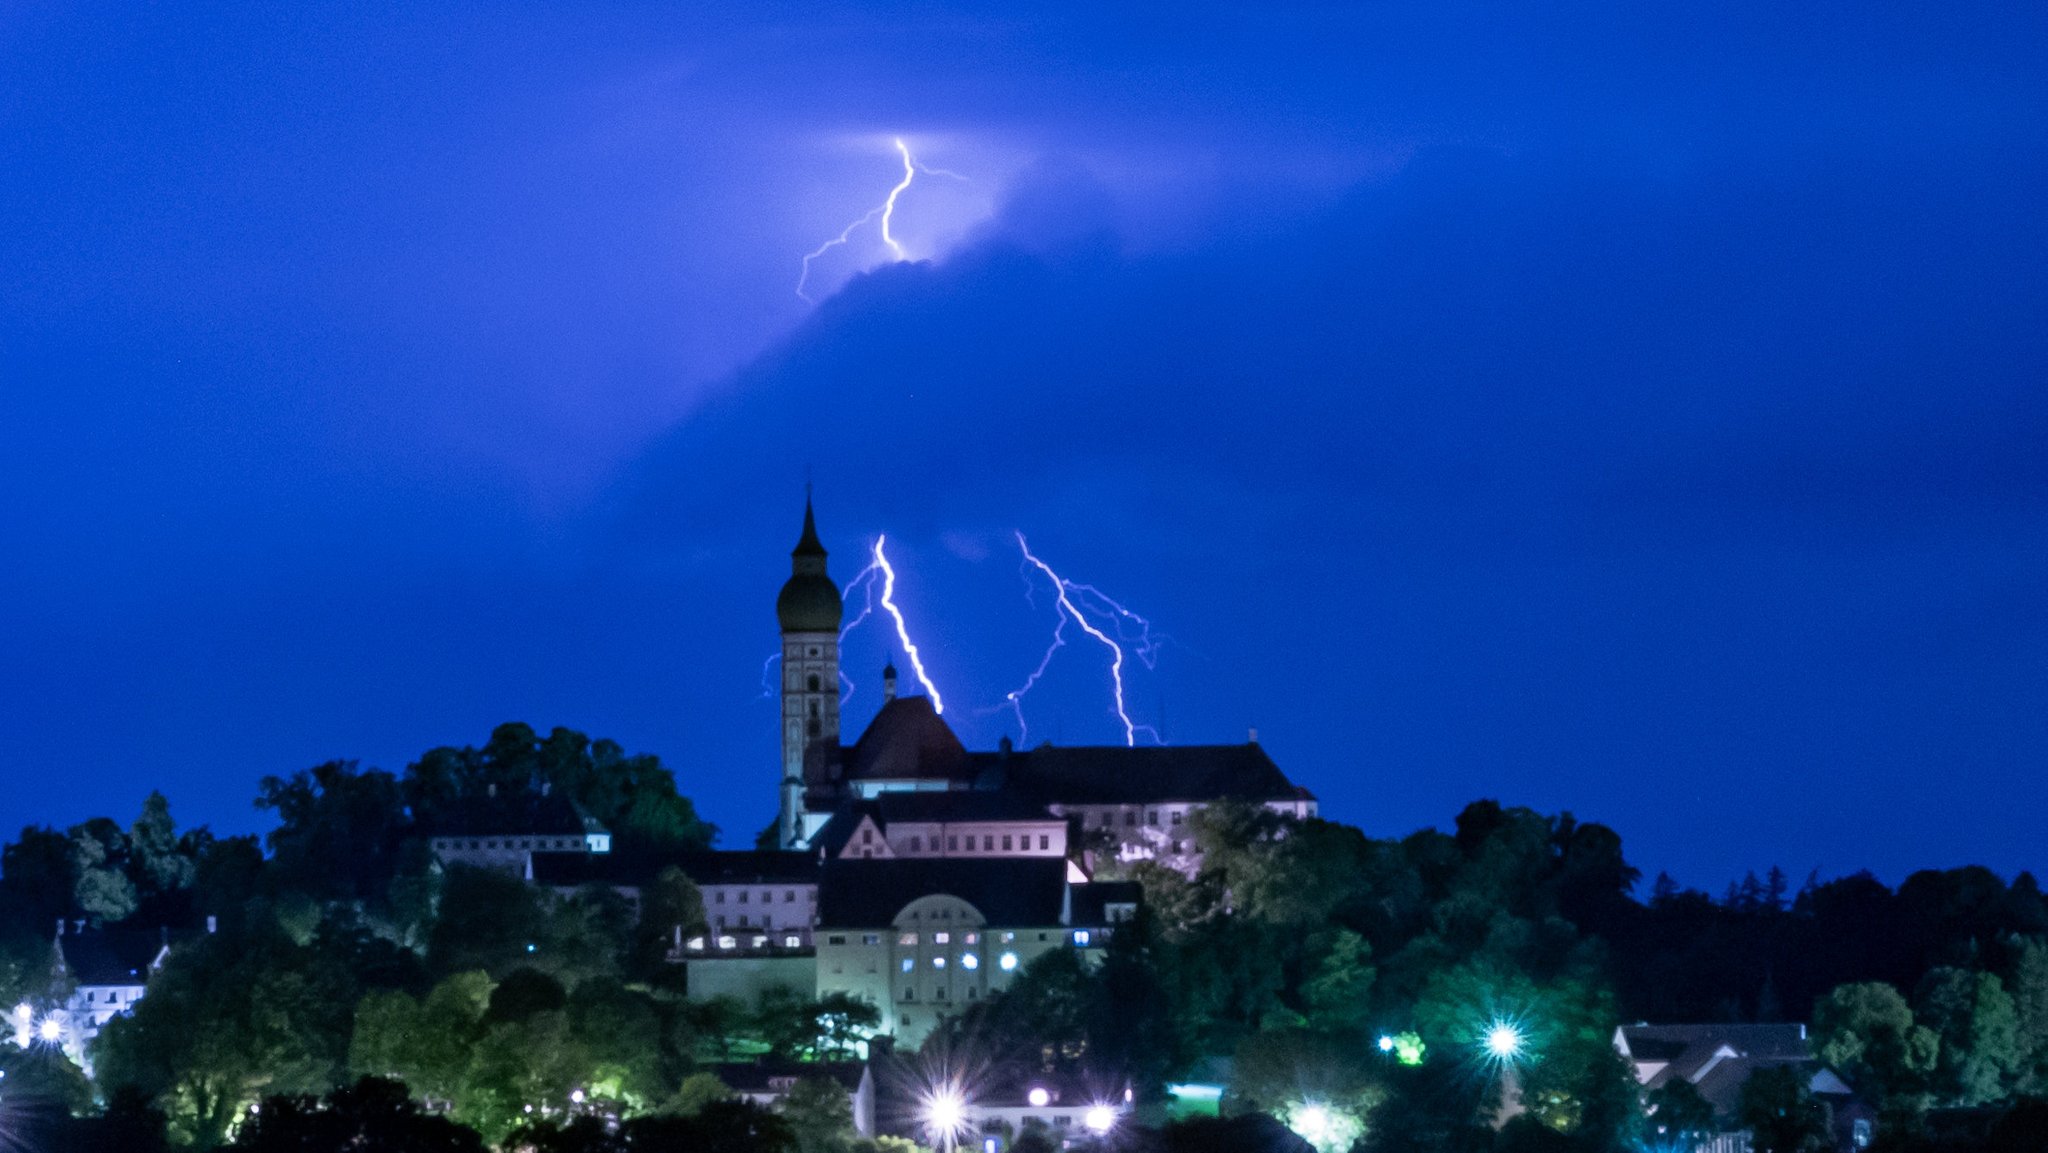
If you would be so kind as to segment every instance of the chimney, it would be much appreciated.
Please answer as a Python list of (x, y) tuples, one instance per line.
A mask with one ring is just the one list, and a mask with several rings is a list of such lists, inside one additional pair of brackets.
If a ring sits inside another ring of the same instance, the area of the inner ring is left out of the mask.
[(897, 695), (897, 672), (891, 660), (883, 671), (883, 686), (885, 702), (894, 701)]
[(1251, 727), (1248, 731), (1248, 744), (1258, 744), (1258, 731), (1256, 727)]

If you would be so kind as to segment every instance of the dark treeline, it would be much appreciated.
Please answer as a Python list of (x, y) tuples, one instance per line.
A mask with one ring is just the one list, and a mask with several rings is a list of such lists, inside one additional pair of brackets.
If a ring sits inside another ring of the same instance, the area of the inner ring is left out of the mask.
[[(1377, 840), (1350, 826), (1221, 805), (1193, 819), (1204, 866), (1193, 877), (1144, 862), (1122, 871), (1146, 892), (1138, 920), (1117, 931), (1099, 968), (1053, 952), (889, 1067), (902, 1078), (936, 1066), (1133, 1084), (1146, 1103), (1225, 1056), (1233, 1059), (1222, 1119), (1123, 1138), (1127, 1148), (1252, 1147), (1261, 1114), (1315, 1134), (1318, 1151), (1623, 1150), (1735, 1123), (1756, 1128), (1762, 1153), (1818, 1150), (1828, 1120), (1797, 1079), (1756, 1078), (1738, 1116), (1716, 1118), (1679, 1092), (1646, 1101), (1612, 1044), (1618, 1022), (1797, 1021), (1811, 1024), (1817, 1053), (1885, 1115), (1881, 1144), (1893, 1150), (1962, 1149), (2039, 1115), (2027, 1099), (2048, 1092), (2048, 908), (2031, 876), (2005, 880), (1978, 867), (1914, 874), (1895, 890), (1864, 874), (1791, 886), (1776, 869), (1713, 896), (1641, 878), (1609, 827), (1478, 801), (1451, 828)], [(257, 802), (280, 822), (264, 840), (176, 830), (164, 797), (152, 795), (136, 819), (24, 830), (0, 855), (0, 1005), (60, 1006), (71, 991), (55, 966), (54, 927), (160, 934), (172, 951), (132, 1014), (112, 1020), (87, 1054), (93, 1078), (50, 1046), (1, 1046), (7, 1108), (39, 1101), (37, 1117), (0, 1116), (20, 1132), (40, 1125), (57, 1147), (315, 1149), (372, 1139), (391, 1149), (605, 1150), (668, 1146), (839, 1153), (908, 1145), (856, 1140), (841, 1092), (820, 1080), (771, 1113), (738, 1103), (708, 1070), (716, 1062), (767, 1056), (802, 1062), (846, 1056), (878, 1017), (862, 1002), (792, 993), (751, 1003), (687, 1000), (663, 942), (704, 927), (701, 897), (678, 869), (663, 869), (641, 896), (640, 917), (607, 888), (561, 897), (492, 872), (437, 865), (421, 831), (482, 799), (509, 806), (565, 797), (614, 832), (616, 852), (649, 860), (709, 846), (713, 837), (660, 762), (572, 732), (502, 725), (483, 746), (434, 749), (397, 775), (340, 761), (261, 783)], [(1516, 1075), (1523, 1116), (1495, 1130), (1503, 1079), (1476, 1056), (1486, 1029), (1508, 1019), (1527, 1036), (1529, 1059)]]

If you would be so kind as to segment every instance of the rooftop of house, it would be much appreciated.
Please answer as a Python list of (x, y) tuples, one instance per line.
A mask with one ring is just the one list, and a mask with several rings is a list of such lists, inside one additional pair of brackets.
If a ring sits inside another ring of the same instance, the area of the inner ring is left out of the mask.
[(821, 871), (819, 925), (824, 928), (877, 928), (891, 926), (904, 908), (922, 897), (949, 895), (971, 904), (991, 927), (1047, 927), (1061, 925), (1066, 902), (1066, 860), (1051, 858), (919, 858), (874, 860), (840, 859), (824, 862)]
[(606, 831), (600, 823), (581, 812), (569, 798), (559, 793), (545, 791), (458, 797), (438, 804), (423, 824), (429, 836), (580, 836)]
[(973, 755), (984, 779), (1039, 802), (1069, 805), (1130, 805), (1175, 802), (1310, 800), (1313, 795), (1291, 782), (1256, 742), (1239, 745), (1127, 746), (1055, 746), (1048, 743), (1029, 750), (1011, 750)]
[(1072, 888), (1071, 919), (1076, 926), (1099, 926), (1111, 923), (1106, 911), (1110, 905), (1136, 905), (1142, 902), (1142, 885), (1133, 881), (1080, 883)]
[(849, 1092), (856, 1092), (867, 1072), (867, 1064), (856, 1061), (834, 1062), (795, 1062), (764, 1059), (760, 1061), (717, 1064), (713, 1069), (720, 1082), (738, 1093), (766, 1094), (783, 1092), (795, 1082), (810, 1079), (830, 1079)]
[[(1629, 1025), (1616, 1029), (1615, 1048), (1650, 1074), (1642, 1080), (1646, 1088), (1657, 1089), (1676, 1078), (1691, 1082), (1719, 1113), (1730, 1114), (1738, 1107), (1742, 1084), (1759, 1068), (1814, 1063), (1804, 1024), (1735, 1024)], [(1815, 1065), (1816, 1074), (1826, 1072)]]
[(709, 851), (646, 856), (568, 852), (535, 852), (532, 857), (533, 882), (555, 888), (573, 888), (591, 884), (614, 886), (643, 886), (654, 881), (667, 866), (676, 866), (697, 885), (784, 884), (812, 885), (818, 882), (819, 864), (814, 854), (803, 852), (765, 851)]
[(66, 932), (57, 938), (61, 964), (79, 986), (137, 986), (146, 984), (151, 968), (168, 948), (168, 938), (163, 930), (113, 928)]

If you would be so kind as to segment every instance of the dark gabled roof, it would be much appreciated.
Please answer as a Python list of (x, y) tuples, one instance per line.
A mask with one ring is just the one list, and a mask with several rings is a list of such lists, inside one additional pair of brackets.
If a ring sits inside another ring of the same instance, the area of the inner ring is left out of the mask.
[(842, 752), (845, 779), (942, 779), (960, 781), (971, 779), (972, 771), (966, 749), (925, 696), (907, 696), (887, 702), (854, 745)]
[(1632, 1060), (1666, 1062), (1644, 1085), (1655, 1090), (1675, 1079), (1690, 1081), (1721, 1115), (1732, 1115), (1738, 1103), (1742, 1084), (1759, 1068), (1790, 1064), (1804, 1065), (1813, 1061), (1804, 1025), (1781, 1024), (1630, 1025), (1619, 1028), (1621, 1038)]
[(610, 886), (643, 886), (652, 882), (667, 866), (675, 865), (699, 885), (764, 883), (769, 884), (816, 884), (819, 866), (814, 856), (804, 852), (760, 851), (709, 851), (705, 852), (636, 856), (574, 852), (536, 852), (531, 856), (534, 883), (555, 888), (576, 888), (592, 883)]
[(590, 832), (605, 832), (601, 824), (579, 812), (569, 798), (558, 793), (513, 796), (465, 796), (440, 804), (422, 824), (429, 836), (488, 836), (493, 835), (582, 836)]
[(880, 825), (879, 810), (873, 802), (856, 801), (842, 805), (812, 837), (808, 843), (812, 851), (820, 851), (829, 856), (836, 856), (849, 840), (864, 818), (874, 818)]
[(740, 1093), (767, 1094), (780, 1091), (777, 1082), (823, 1078), (834, 1081), (850, 1093), (857, 1091), (868, 1067), (862, 1062), (797, 1062), (764, 1060), (755, 1062), (717, 1064), (713, 1068), (718, 1079), (729, 1088)]
[(78, 985), (101, 986), (130, 986), (146, 984), (152, 964), (167, 945), (163, 932), (134, 929), (105, 929), (66, 933), (57, 940), (63, 964)]
[(698, 885), (721, 884), (774, 883), (816, 884), (819, 877), (819, 863), (814, 855), (806, 852), (774, 851), (708, 851), (679, 855), (661, 860), (660, 865), (675, 864)]
[(915, 858), (886, 860), (837, 859), (824, 863), (821, 873), (819, 923), (824, 928), (873, 928), (889, 926), (906, 906), (920, 898), (942, 893), (974, 905), (989, 925), (1015, 928), (1061, 925), (1066, 887), (1066, 861), (1059, 858)]
[(1094, 882), (1073, 886), (1071, 920), (1075, 926), (1101, 926), (1109, 923), (1105, 907), (1112, 904), (1135, 905), (1142, 901), (1142, 885), (1136, 882)]
[(1176, 801), (1205, 802), (1232, 800), (1260, 802), (1311, 798), (1311, 793), (1291, 783), (1257, 743), (1239, 745), (1122, 747), (1118, 746), (1059, 747), (1048, 744), (1030, 750), (975, 754), (976, 769), (1020, 794), (1045, 803), (1076, 804), (1145, 804)]
[(1054, 819), (1043, 804), (1010, 792), (983, 790), (949, 790), (945, 791), (899, 791), (885, 792), (874, 798), (872, 803), (883, 826), (898, 822), (1043, 821)]

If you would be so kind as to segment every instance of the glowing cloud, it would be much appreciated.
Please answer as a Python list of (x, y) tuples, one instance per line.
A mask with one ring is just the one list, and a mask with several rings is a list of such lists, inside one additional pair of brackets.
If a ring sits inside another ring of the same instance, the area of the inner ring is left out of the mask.
[(896, 239), (891, 227), (900, 196), (911, 186), (918, 173), (965, 181), (965, 177), (945, 169), (928, 168), (917, 162), (903, 139), (899, 137), (891, 141), (900, 156), (903, 166), (902, 178), (889, 191), (884, 201), (850, 223), (836, 235), (802, 257), (800, 275), (795, 290), (797, 296), (811, 302), (807, 289), (812, 263), (832, 249), (847, 244), (855, 232), (879, 217), (881, 239), (898, 262), (909, 259), (901, 243)]

